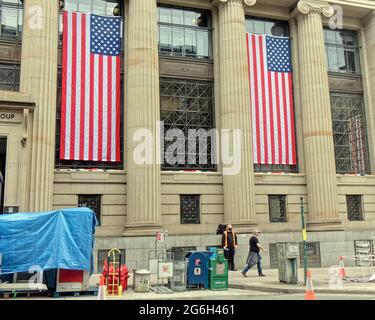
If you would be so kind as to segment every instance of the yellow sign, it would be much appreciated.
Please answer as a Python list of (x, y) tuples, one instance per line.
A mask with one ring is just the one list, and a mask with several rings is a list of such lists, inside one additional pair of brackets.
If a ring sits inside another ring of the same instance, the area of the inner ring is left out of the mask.
[(307, 233), (306, 229), (303, 229), (302, 232), (303, 241), (307, 241)]

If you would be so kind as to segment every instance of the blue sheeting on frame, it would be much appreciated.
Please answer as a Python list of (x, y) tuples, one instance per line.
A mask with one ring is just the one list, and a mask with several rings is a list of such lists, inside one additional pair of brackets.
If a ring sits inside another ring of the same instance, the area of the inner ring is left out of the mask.
[(21, 213), (0, 215), (0, 252), (2, 255), (2, 268), (0, 274), (6, 274), (20, 272), (26, 272), (33, 266), (38, 266), (44, 270), (55, 269), (85, 270), (89, 271), (92, 270), (92, 251), (94, 244), (94, 237), (97, 220), (94, 212), (89, 208), (78, 208), (66, 209), (40, 213)]

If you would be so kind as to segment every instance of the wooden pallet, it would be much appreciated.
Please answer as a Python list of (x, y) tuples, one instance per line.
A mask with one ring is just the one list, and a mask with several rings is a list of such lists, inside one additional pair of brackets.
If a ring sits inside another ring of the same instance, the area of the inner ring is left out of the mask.
[(0, 292), (0, 298), (5, 299), (11, 299), (15, 297), (25, 297), (29, 298), (35, 296), (45, 296), (46, 294), (42, 292), (36, 291), (16, 291), (14, 292)]
[(96, 296), (98, 293), (98, 289), (94, 289), (86, 291), (81, 291), (63, 292), (55, 292), (49, 293), (49, 296), (51, 296), (54, 298), (58, 298), (66, 296), (72, 296), (76, 297), (83, 296), (87, 296), (91, 295), (92, 296)]

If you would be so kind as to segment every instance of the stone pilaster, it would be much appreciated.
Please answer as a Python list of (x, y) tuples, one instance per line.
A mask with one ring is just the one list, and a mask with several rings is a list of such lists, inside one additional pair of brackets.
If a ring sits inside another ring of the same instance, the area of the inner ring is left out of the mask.
[[(127, 78), (126, 99), (125, 107), (127, 108), (126, 116), (126, 131), (127, 147), (126, 151), (127, 187), (127, 222), (125, 227), (124, 236), (154, 235), (161, 227), (160, 183), (161, 179), (160, 164), (160, 140), (157, 125), (160, 118), (159, 75), (158, 47), (157, 38), (157, 7), (156, 0), (130, 0), (128, 8), (128, 37), (126, 45), (127, 54), (126, 65)], [(140, 163), (134, 157), (134, 152), (140, 143), (134, 140), (134, 135), (139, 129), (148, 131), (152, 136), (151, 141), (146, 143), (148, 152), (152, 155), (146, 163)]]
[(292, 60), (293, 70), (293, 75), (294, 107), (296, 132), (298, 168), (300, 173), (305, 173), (304, 145), (303, 140), (302, 120), (301, 99), (299, 60), (298, 47), (299, 49), (298, 40), (298, 36), (297, 19), (293, 18), (289, 20), (289, 25), (291, 41)]
[(309, 0), (303, 0), (298, 3), (295, 13), (297, 17), (298, 29), (299, 60), (303, 137), (305, 156), (305, 164), (307, 184), (309, 213), (308, 218), (308, 229), (313, 230), (336, 230), (341, 228), (338, 209), (336, 172), (332, 124), (330, 98), (327, 67), (325, 56), (325, 52), (322, 19), (322, 14), (329, 18), (333, 13), (333, 9), (326, 2)]
[[(238, 154), (240, 161), (240, 168), (231, 172), (226, 170), (227, 165), (222, 163), (224, 196), (224, 214), (225, 222), (233, 224), (237, 232), (248, 232), (256, 226), (255, 217), (254, 182), (252, 152), (252, 137), (248, 67), (246, 55), (245, 18), (244, 6), (255, 4), (255, 1), (243, 0), (219, 0), (214, 2), (218, 8), (219, 16), (219, 27), (218, 38), (219, 54), (215, 64), (219, 64), (219, 94), (221, 129), (231, 133), (231, 140), (235, 129), (240, 131), (241, 144), (239, 148), (231, 147), (231, 151)], [(227, 142), (222, 139), (222, 143)]]
[(24, 0), (23, 21), (23, 36), (22, 43), (20, 91), (30, 94), (35, 100), (36, 104), (29, 138), (27, 142), (30, 146), (29, 160), (30, 166), (28, 170), (29, 174), (27, 186), (27, 201), (26, 209), (32, 211), (43, 211), (52, 209), (55, 144), (56, 103), (57, 85), (58, 28), (59, 1), (43, 0)]
[(371, 162), (370, 166), (373, 175), (375, 172), (375, 89), (374, 91), (375, 85), (375, 11), (370, 12), (364, 19), (364, 26), (361, 35), (361, 47), (363, 48), (362, 63), (363, 69), (365, 76), (364, 82), (365, 84), (367, 96), (367, 106), (366, 113), (368, 125), (367, 133), (370, 153), (370, 158)]

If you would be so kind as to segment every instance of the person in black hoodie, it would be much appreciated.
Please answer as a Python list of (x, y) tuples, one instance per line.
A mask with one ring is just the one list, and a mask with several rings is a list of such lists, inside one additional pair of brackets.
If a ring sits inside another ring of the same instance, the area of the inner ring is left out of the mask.
[(224, 250), (226, 259), (228, 259), (228, 262), (229, 270), (234, 271), (236, 271), (234, 260), (235, 253), (235, 249), (238, 247), (237, 237), (233, 230), (232, 225), (228, 224), (226, 228), (226, 231), (223, 232), (222, 239), (222, 246)]

